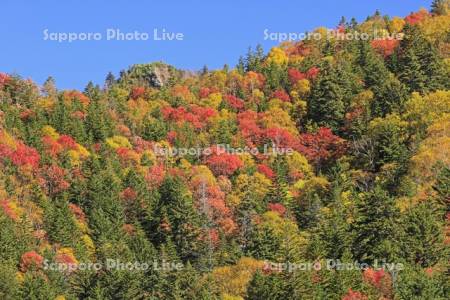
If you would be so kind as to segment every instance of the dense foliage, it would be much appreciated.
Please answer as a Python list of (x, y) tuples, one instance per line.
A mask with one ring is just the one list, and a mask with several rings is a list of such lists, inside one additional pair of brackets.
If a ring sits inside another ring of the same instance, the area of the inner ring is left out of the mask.
[[(377, 12), (362, 23), (342, 21), (335, 31), (341, 33), (364, 32), (372, 34), (374, 29), (385, 36), (365, 40), (332, 38), (284, 43), (265, 54), (260, 47), (241, 58), (236, 68), (189, 73), (161, 63), (134, 65), (117, 79), (109, 73), (103, 87), (88, 84), (84, 91), (57, 90), (51, 77), (42, 87), (15, 75), (0, 73), (0, 299), (448, 299), (450, 290), (448, 277), (450, 208), (450, 112), (449, 1), (435, 1), (431, 11), (421, 10), (404, 18), (382, 16)], [(48, 264), (68, 265), (106, 264), (107, 260), (151, 263), (148, 269), (121, 270), (116, 268), (53, 270)], [(368, 264), (364, 269), (326, 268), (327, 260)], [(311, 263), (322, 268), (284, 270), (279, 264)], [(391, 262), (403, 266), (400, 271), (385, 267)], [(402, 40), (387, 39), (389, 34), (401, 34)], [(224, 144), (231, 149), (248, 149), (242, 152), (224, 151)]]

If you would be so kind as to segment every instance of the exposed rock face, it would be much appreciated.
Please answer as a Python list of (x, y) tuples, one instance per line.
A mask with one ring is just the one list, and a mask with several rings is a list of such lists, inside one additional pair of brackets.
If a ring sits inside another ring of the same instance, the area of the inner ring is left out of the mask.
[(138, 64), (131, 67), (126, 71), (122, 72), (119, 81), (147, 86), (156, 87), (162, 87), (166, 85), (173, 79), (179, 78), (183, 76), (183, 71), (178, 70), (172, 66), (166, 64), (161, 62), (154, 62), (156, 63), (144, 64)]

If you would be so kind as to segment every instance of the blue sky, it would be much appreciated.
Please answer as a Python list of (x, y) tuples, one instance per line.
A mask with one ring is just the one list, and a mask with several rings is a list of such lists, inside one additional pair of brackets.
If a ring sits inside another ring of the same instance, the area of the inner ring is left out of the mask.
[[(360, 22), (377, 9), (391, 16), (404, 16), (422, 7), (429, 8), (431, 1), (410, 0), (406, 1), (378, 0), (365, 1), (357, 0), (321, 0), (311, 1), (279, 0), (275, 1), (253, 0), (224, 0), (220, 1), (180, 0), (148, 1), (142, 0), (116, 0), (79, 1), (75, 0), (55, 1), (46, 0), (36, 1), (14, 0), (2, 0), (0, 6), (0, 72), (15, 73), (34, 80), (40, 84), (50, 75), (54, 77), (59, 88), (83, 88), (90, 79), (95, 83), (103, 84), (106, 74), (110, 71), (117, 75), (120, 71), (135, 63), (143, 63), (162, 60), (179, 68), (197, 70), (206, 65), (211, 69), (223, 67), (224, 62), (234, 67), (240, 55), (247, 53), (248, 47), (261, 43), (266, 51), (277, 42), (264, 39), (264, 30), (271, 32), (304, 32), (319, 26), (335, 27), (342, 16), (355, 18)], [(44, 29), (50, 33), (87, 32), (103, 34), (101, 40), (65, 42), (61, 43), (51, 40), (44, 40)], [(106, 40), (106, 32), (108, 28), (117, 29), (124, 33), (136, 31), (149, 34), (149, 39), (145, 41), (126, 41)], [(153, 39), (154, 30), (183, 33), (183, 41), (157, 41)]]

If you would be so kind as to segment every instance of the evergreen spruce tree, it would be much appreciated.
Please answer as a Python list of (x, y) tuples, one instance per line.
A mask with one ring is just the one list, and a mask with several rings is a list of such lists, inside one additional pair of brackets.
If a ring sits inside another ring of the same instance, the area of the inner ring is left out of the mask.
[(444, 16), (449, 14), (450, 10), (450, 1), (448, 0), (433, 0), (431, 7), (431, 12), (436, 15), (440, 15)]
[(377, 184), (373, 190), (363, 195), (357, 204), (357, 213), (351, 228), (355, 235), (353, 241), (352, 251), (354, 258), (361, 262), (371, 263), (376, 259), (384, 259), (391, 261), (396, 258), (399, 246), (397, 238), (398, 234), (398, 218), (399, 212), (395, 205), (394, 199)]
[(115, 77), (113, 73), (112, 72), (108, 72), (107, 77), (106, 77), (104, 86), (107, 91), (109, 89), (117, 82)]
[(337, 131), (342, 127), (344, 118), (345, 108), (344, 96), (345, 92), (343, 87), (339, 84), (340, 80), (338, 77), (338, 72), (333, 68), (331, 64), (327, 62), (321, 69), (319, 77), (316, 81), (311, 90), (311, 95), (308, 104), (308, 118), (312, 119), (320, 126), (329, 127), (335, 131)]
[(411, 25), (406, 25), (404, 29), (405, 36), (401, 41), (396, 53), (397, 57), (397, 63), (394, 69), (400, 79), (408, 88), (410, 92), (416, 91), (422, 93), (424, 93), (448, 87), (448, 76), (443, 66), (443, 61), (439, 56), (434, 46), (428, 41), (419, 27)]
[(448, 260), (448, 254), (445, 253), (444, 236), (444, 224), (442, 221), (440, 212), (431, 201), (424, 201), (411, 208), (402, 216), (401, 223), (401, 228), (402, 236), (400, 240), (402, 251), (402, 258), (405, 258), (411, 265), (419, 265), (424, 268), (433, 266), (442, 260)]
[(359, 44), (358, 63), (361, 67), (363, 71), (363, 75), (365, 86), (373, 91), (374, 95), (374, 99), (372, 103), (372, 111), (375, 116), (383, 116), (394, 111), (401, 111), (402, 108), (407, 98), (407, 91), (403, 84), (400, 83), (388, 69), (385, 65), (383, 59), (375, 53), (369, 43), (365, 41), (360, 41)]
[(175, 177), (166, 177), (159, 190), (160, 198), (154, 208), (150, 218), (149, 226), (146, 230), (150, 236), (152, 240), (157, 245), (166, 242), (168, 237), (170, 237), (176, 248), (179, 257), (184, 261), (194, 258), (198, 245), (197, 239), (199, 234), (199, 227), (200, 221), (197, 212), (195, 211), (192, 197), (187, 193), (186, 188), (180, 179)]

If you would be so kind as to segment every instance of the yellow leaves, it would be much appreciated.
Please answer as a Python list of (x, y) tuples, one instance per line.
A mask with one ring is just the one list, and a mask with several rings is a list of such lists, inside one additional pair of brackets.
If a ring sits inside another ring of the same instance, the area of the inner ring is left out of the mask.
[(150, 150), (146, 150), (142, 152), (140, 159), (140, 164), (143, 165), (153, 165), (156, 163), (157, 159), (157, 158), (154, 152)]
[(310, 93), (311, 85), (310, 86), (310, 81), (307, 79), (302, 79), (298, 81), (297, 82), (292, 89), (297, 92), (300, 97), (304, 97)]
[(190, 91), (189, 87), (184, 85), (176, 84), (170, 91), (173, 97), (182, 99), (184, 101), (188, 103), (193, 103), (195, 99), (195, 95)]
[(131, 100), (127, 101), (127, 110), (128, 108), (127, 116), (128, 118), (137, 124), (142, 122), (147, 115), (148, 115), (152, 108), (150, 103), (141, 98), (139, 98), (135, 100)]
[(81, 238), (82, 241), (85, 246), (88, 253), (91, 258), (95, 253), (95, 246), (93, 241), (88, 234), (84, 234)]
[(229, 207), (235, 208), (236, 207), (241, 203), (241, 198), (239, 198), (239, 196), (232, 194), (228, 194), (226, 197), (226, 205)]
[(246, 293), (247, 286), (256, 271), (262, 269), (264, 265), (264, 262), (253, 259), (254, 258), (243, 257), (234, 265), (215, 268), (212, 272), (212, 278), (219, 290), (222, 295), (228, 295), (227, 297), (233, 296), (235, 298), (223, 298), (226, 299), (236, 299), (236, 296), (245, 297)]
[(266, 128), (280, 128), (285, 129), (293, 135), (297, 135), (298, 131), (295, 124), (291, 118), (288, 112), (284, 110), (278, 106), (273, 106), (265, 112), (261, 120), (261, 124)]
[(72, 248), (66, 247), (64, 247), (57, 250), (56, 256), (56, 260), (62, 263), (78, 264), (78, 261), (75, 256)]
[(77, 150), (70, 150), (67, 152), (71, 166), (75, 167), (80, 165), (82, 157), (83, 158), (87, 158), (90, 154), (89, 152), (84, 146), (77, 144)]
[(389, 29), (391, 33), (398, 33), (402, 31), (405, 24), (405, 20), (403, 18), (397, 17), (393, 17), (388, 26)]
[[(215, 70), (209, 75), (206, 84), (208, 86), (215, 86), (219, 88), (221, 90), (225, 87), (227, 79), (227, 73), (221, 70)], [(230, 74), (234, 77), (235, 76), (237, 76), (238, 79), (239, 78), (238, 75), (234, 74)]]
[(291, 111), (293, 106), (292, 103), (288, 102), (282, 101), (276, 98), (269, 100), (268, 106), (269, 110), (277, 108), (287, 112)]
[(431, 18), (425, 18), (419, 25), (424, 33), (427, 37), (432, 43), (441, 42), (445, 41), (447, 36), (450, 34), (450, 15), (442, 16), (435, 16)]
[(246, 192), (251, 191), (255, 198), (262, 201), (269, 191), (272, 184), (271, 180), (259, 172), (255, 172), (253, 176), (250, 176), (246, 174), (241, 174), (236, 178), (234, 190), (234, 194), (240, 199), (244, 197)]
[(273, 47), (270, 51), (266, 60), (266, 64), (271, 65), (269, 64), (284, 65), (288, 63), (288, 58), (284, 50), (281, 49), (277, 47)]
[(301, 179), (297, 181), (294, 185), (294, 189), (301, 193), (299, 194), (301, 195), (312, 194), (314, 193), (320, 195), (318, 196), (323, 196), (328, 192), (330, 188), (330, 184), (326, 178), (324, 177), (312, 177), (311, 179), (305, 180)]
[(245, 299), (239, 296), (234, 296), (227, 294), (223, 294), (221, 297), (222, 300), (243, 300)]
[(213, 186), (217, 184), (216, 179), (211, 171), (207, 166), (203, 165), (195, 166), (193, 170), (193, 174), (196, 174), (192, 176), (191, 181), (193, 185), (197, 186), (200, 184), (205, 184), (205, 186)]
[(399, 142), (404, 141), (407, 137), (407, 130), (408, 122), (402, 120), (399, 115), (395, 114), (391, 114), (383, 118), (376, 118), (372, 120), (369, 124), (368, 130), (370, 135), (372, 135), (376, 137), (381, 136), (387, 134), (395, 134), (399, 138)]
[(291, 55), (290, 57), (289, 55), (289, 60), (290, 64), (297, 65), (299, 65), (304, 59), (304, 57), (300, 55)]
[(65, 296), (61, 295), (59, 295), (53, 300), (66, 300)]
[(298, 172), (303, 174), (305, 178), (311, 177), (313, 174), (313, 169), (309, 163), (305, 156), (296, 151), (293, 151), (291, 155), (287, 155), (286, 158), (290, 174), (291, 173)]
[(422, 96), (416, 92), (412, 94), (412, 98), (405, 104), (406, 111), (403, 116), (405, 120), (409, 122), (411, 127), (417, 130), (423, 130), (432, 123), (436, 120), (441, 117), (446, 113), (450, 113), (450, 91), (437, 91), (428, 95)]
[(7, 146), (7, 147), (12, 149), (15, 150), (17, 145), (15, 140), (8, 132), (4, 131), (0, 131), (0, 144)]
[(42, 97), (44, 98), (39, 98), (36, 102), (37, 107), (46, 110), (51, 110), (53, 109), (55, 105), (55, 101), (50, 97)]
[(243, 153), (245, 154), (239, 155), (239, 157), (244, 164), (244, 167), (247, 168), (252, 168), (256, 165), (254, 160), (251, 154), (247, 153)]
[(88, 157), (90, 154), (90, 152), (83, 146), (79, 144), (77, 144), (77, 149), (80, 156), (84, 157)]
[(59, 134), (58, 133), (53, 127), (49, 125), (46, 125), (42, 127), (41, 132), (43, 136), (48, 136), (52, 138), (53, 140), (57, 140), (59, 138)]
[(344, 191), (341, 193), (341, 197), (342, 203), (346, 206), (350, 206), (352, 202), (350, 198), (351, 194), (351, 191)]
[(77, 228), (83, 233), (88, 233), (89, 231), (89, 229), (86, 223), (81, 221), (77, 219), (74, 220), (74, 221)]
[(296, 223), (290, 219), (281, 217), (280, 214), (274, 211), (268, 211), (262, 215), (262, 222), (258, 226), (270, 228), (273, 233), (281, 242), (279, 246), (279, 254), (290, 252), (291, 253), (295, 253), (296, 258), (298, 259), (302, 251), (304, 251), (307, 243), (306, 237), (301, 234), (298, 227)]
[(201, 104), (201, 105), (205, 107), (209, 107), (217, 110), (219, 106), (222, 101), (222, 94), (218, 92), (216, 93), (211, 93), (206, 100), (202, 101)]
[(111, 99), (112, 98), (119, 102), (126, 103), (124, 102), (128, 99), (129, 93), (129, 91), (125, 89), (115, 85), (110, 88), (109, 93), (111, 95)]
[(19, 271), (15, 273), (17, 274), (16, 275), (15, 278), (17, 282), (22, 283), (25, 281), (25, 274)]
[(415, 183), (419, 185), (419, 192), (425, 197), (432, 192), (432, 186), (436, 173), (435, 166), (439, 163), (449, 166), (450, 164), (450, 114), (445, 114), (442, 118), (435, 121), (427, 130), (427, 138), (421, 143), (417, 152), (411, 159), (410, 175), (414, 178)]
[(317, 34), (319, 36), (320, 34), (321, 40), (325, 40), (327, 38), (328, 34), (328, 29), (325, 27), (319, 27), (317, 28), (316, 28), (313, 32)]
[(114, 149), (121, 148), (126, 148), (131, 149), (132, 147), (132, 146), (126, 137), (120, 136), (114, 136), (110, 138), (107, 138), (106, 140), (106, 144), (112, 148)]

